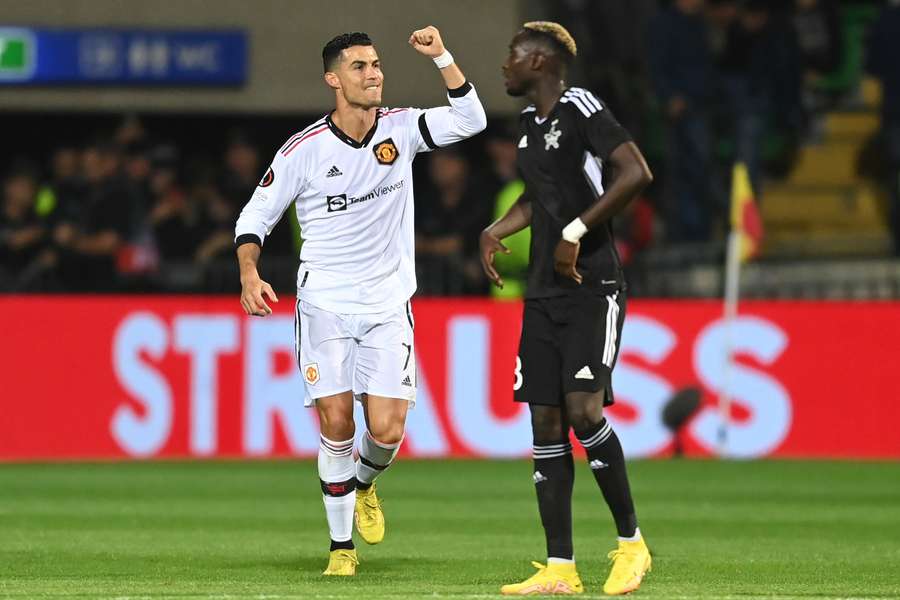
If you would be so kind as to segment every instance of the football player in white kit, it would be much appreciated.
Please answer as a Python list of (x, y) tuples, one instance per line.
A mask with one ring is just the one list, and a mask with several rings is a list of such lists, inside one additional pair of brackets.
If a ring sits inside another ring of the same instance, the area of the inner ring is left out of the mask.
[[(384, 535), (384, 518), (375, 491), (374, 479), (391, 464), (403, 440), (407, 410), (415, 402), (416, 374), (413, 334), (414, 321), (409, 301), (415, 289), (412, 164), (415, 155), (471, 137), (486, 128), (486, 115), (475, 91), (446, 50), (438, 30), (431, 26), (413, 32), (408, 41), (418, 52), (433, 59), (448, 90), (449, 106), (427, 109), (381, 107), (384, 77), (378, 55), (366, 33), (353, 33), (337, 36), (323, 48), (324, 80), (335, 93), (336, 109), (293, 136), (281, 147), (237, 221), (235, 239), (242, 283), (241, 304), (248, 315), (265, 316), (272, 312), (266, 301), (278, 302), (273, 289), (258, 275), (257, 266), (264, 240), (290, 204), (294, 203), (304, 240), (298, 269), (295, 332), (298, 363), (305, 383), (305, 405), (317, 407), (321, 432), (318, 468), (331, 538), (330, 559), (324, 575), (354, 575), (358, 561), (351, 536), (354, 513), (358, 532), (368, 544), (380, 543)], [(353, 460), (353, 398), (363, 404), (367, 428)]]

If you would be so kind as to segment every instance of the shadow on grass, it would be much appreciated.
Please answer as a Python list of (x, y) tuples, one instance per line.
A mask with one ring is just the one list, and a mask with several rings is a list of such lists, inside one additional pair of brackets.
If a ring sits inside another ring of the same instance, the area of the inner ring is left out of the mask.
[[(319, 576), (327, 565), (328, 559), (327, 553), (313, 555), (289, 555), (274, 557), (262, 557), (258, 560), (225, 561), (222, 566), (229, 569), (244, 569), (261, 570), (273, 572), (288, 572), (298, 574)], [(431, 558), (391, 557), (384, 558), (363, 556), (359, 569), (360, 573), (395, 576), (406, 573), (415, 572), (422, 572), (427, 567), (438, 565), (446, 567), (448, 561), (444, 559)]]

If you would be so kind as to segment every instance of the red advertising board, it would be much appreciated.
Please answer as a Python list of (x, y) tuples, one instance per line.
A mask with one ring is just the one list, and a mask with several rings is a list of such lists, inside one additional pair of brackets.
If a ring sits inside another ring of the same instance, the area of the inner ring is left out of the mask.
[[(234, 457), (313, 456), (318, 448), (316, 411), (303, 408), (301, 380), (294, 361), (292, 303), (283, 301), (269, 318), (243, 317), (236, 299), (215, 297), (42, 297), (0, 296), (2, 386), (0, 393), (0, 460), (160, 457)], [(697, 301), (630, 301), (620, 357), (613, 379), (617, 403), (608, 413), (629, 456), (657, 456), (671, 451), (673, 440), (660, 418), (662, 408), (677, 389), (695, 385), (703, 391), (703, 405), (682, 434), (689, 454), (702, 455), (716, 452), (720, 419), (716, 401), (723, 388), (733, 397), (726, 452), (732, 456), (839, 457), (900, 458), (900, 370), (893, 367), (900, 354), (900, 303), (745, 302), (729, 334), (721, 319), (721, 303)], [(414, 301), (419, 382), (417, 406), (410, 414), (403, 452), (409, 456), (517, 457), (529, 455), (531, 444), (527, 410), (511, 401), (522, 304), (487, 300), (422, 300)], [(737, 362), (726, 370), (726, 344), (730, 335)]]

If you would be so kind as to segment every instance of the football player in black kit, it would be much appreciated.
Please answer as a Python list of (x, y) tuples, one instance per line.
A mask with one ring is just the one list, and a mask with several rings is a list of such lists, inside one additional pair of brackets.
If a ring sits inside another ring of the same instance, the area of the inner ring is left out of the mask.
[(513, 37), (503, 69), (508, 94), (525, 97), (532, 103), (520, 113), (517, 163), (526, 190), (505, 215), (482, 232), (480, 242), (482, 262), (487, 276), (500, 287), (503, 281), (492, 264), (495, 252), (508, 252), (500, 240), (531, 225), (530, 261), (521, 337), (515, 372), (515, 401), (528, 403), (532, 415), (534, 474), (539, 510), (547, 542), (547, 566), (535, 562), (538, 572), (523, 582), (502, 586), (502, 594), (577, 594), (584, 590), (574, 562), (571, 507), (574, 471), (569, 434), (570, 428), (585, 449), (591, 469), (615, 521), (619, 548), (609, 553), (613, 566), (602, 590), (608, 595), (624, 594), (637, 589), (651, 565), (650, 555), (638, 527), (620, 442), (603, 415), (603, 406), (612, 404), (611, 373), (616, 361), (625, 312), (625, 283), (613, 238), (611, 221), (653, 178), (640, 151), (606, 106), (589, 91), (566, 85), (566, 72), (577, 51), (573, 38), (561, 25), (549, 22), (530, 22)]

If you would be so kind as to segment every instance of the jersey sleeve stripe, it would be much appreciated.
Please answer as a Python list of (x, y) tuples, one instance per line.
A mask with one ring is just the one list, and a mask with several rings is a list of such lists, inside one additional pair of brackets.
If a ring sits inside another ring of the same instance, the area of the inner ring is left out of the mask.
[(329, 125), (325, 124), (320, 127), (320, 128), (310, 132), (305, 135), (296, 141), (288, 148), (281, 153), (285, 156), (287, 156), (297, 147), (304, 141), (327, 130)]
[(596, 197), (598, 198), (604, 194), (602, 168), (598, 160), (589, 152), (585, 152), (582, 167), (583, 172), (588, 182)]
[(420, 114), (418, 121), (418, 127), (423, 139), (428, 147), (433, 150), (438, 148), (437, 144), (434, 141), (428, 128), (424, 112)]
[(289, 138), (285, 144), (281, 147), (280, 151), (283, 152), (298, 139), (313, 129), (325, 123), (324, 118), (318, 120), (309, 126)]
[(573, 94), (567, 94), (567, 95), (562, 98), (561, 102), (570, 102), (576, 105), (580, 112), (586, 117), (590, 117), (593, 111), (586, 106), (578, 97)]
[(602, 104), (597, 99), (590, 91), (581, 89), (579, 91), (581, 96), (590, 104), (592, 105), (599, 111), (603, 110)]

